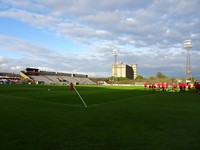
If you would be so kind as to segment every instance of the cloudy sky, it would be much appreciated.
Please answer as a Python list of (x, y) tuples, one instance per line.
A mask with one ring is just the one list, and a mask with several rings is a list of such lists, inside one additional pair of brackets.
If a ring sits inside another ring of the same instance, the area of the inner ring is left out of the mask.
[(94, 0), (22, 0), (18, 1), (14, 0), (0, 0), (0, 72), (11, 72), (18, 73), (28, 67), (35, 67), (42, 70), (78, 73), (88, 74), (90, 76), (100, 76), (107, 77), (111, 76), (111, 68), (114, 58), (111, 51), (116, 48), (118, 55), (118, 60), (130, 65), (138, 63), (138, 73), (145, 77), (156, 75), (157, 72), (161, 72), (169, 77), (185, 77), (186, 59), (186, 52), (183, 46), (183, 40), (192, 39), (191, 58), (192, 75), (200, 80), (200, 0), (102, 0), (98, 1)]

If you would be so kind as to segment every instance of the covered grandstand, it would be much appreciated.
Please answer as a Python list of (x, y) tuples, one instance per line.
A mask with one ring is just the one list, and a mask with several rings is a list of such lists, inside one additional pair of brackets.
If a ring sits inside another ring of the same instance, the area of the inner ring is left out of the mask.
[(43, 71), (36, 68), (26, 68), (25, 70), (20, 72), (21, 77), (27, 79), (36, 84), (68, 84), (72, 82), (72, 83), (77, 84), (95, 84), (95, 82), (94, 82), (88, 78), (88, 75), (79, 74), (65, 73), (59, 72)]

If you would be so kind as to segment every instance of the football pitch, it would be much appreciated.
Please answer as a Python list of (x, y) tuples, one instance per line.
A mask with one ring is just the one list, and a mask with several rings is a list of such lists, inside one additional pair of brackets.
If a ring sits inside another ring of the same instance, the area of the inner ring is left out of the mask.
[(71, 92), (69, 86), (31, 85), (0, 85), (0, 150), (200, 150), (200, 95), (193, 91), (189, 92), (165, 92), (144, 90), (143, 87), (136, 87), (90, 86), (75, 86), (84, 100), (88, 107), (84, 107), (83, 103), (75, 92)]

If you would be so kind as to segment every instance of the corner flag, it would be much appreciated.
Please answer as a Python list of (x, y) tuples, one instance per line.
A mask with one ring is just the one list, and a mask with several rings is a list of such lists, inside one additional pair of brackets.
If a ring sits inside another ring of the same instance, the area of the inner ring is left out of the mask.
[(70, 91), (73, 92), (74, 90), (74, 85), (71, 81), (70, 86)]

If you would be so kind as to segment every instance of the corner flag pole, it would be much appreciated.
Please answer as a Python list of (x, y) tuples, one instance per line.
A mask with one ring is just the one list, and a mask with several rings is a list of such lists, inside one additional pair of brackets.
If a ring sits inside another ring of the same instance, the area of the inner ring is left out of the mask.
[(83, 103), (86, 108), (87, 106), (80, 94), (78, 92), (76, 88), (75, 89), (75, 85), (74, 88), (79, 97)]

